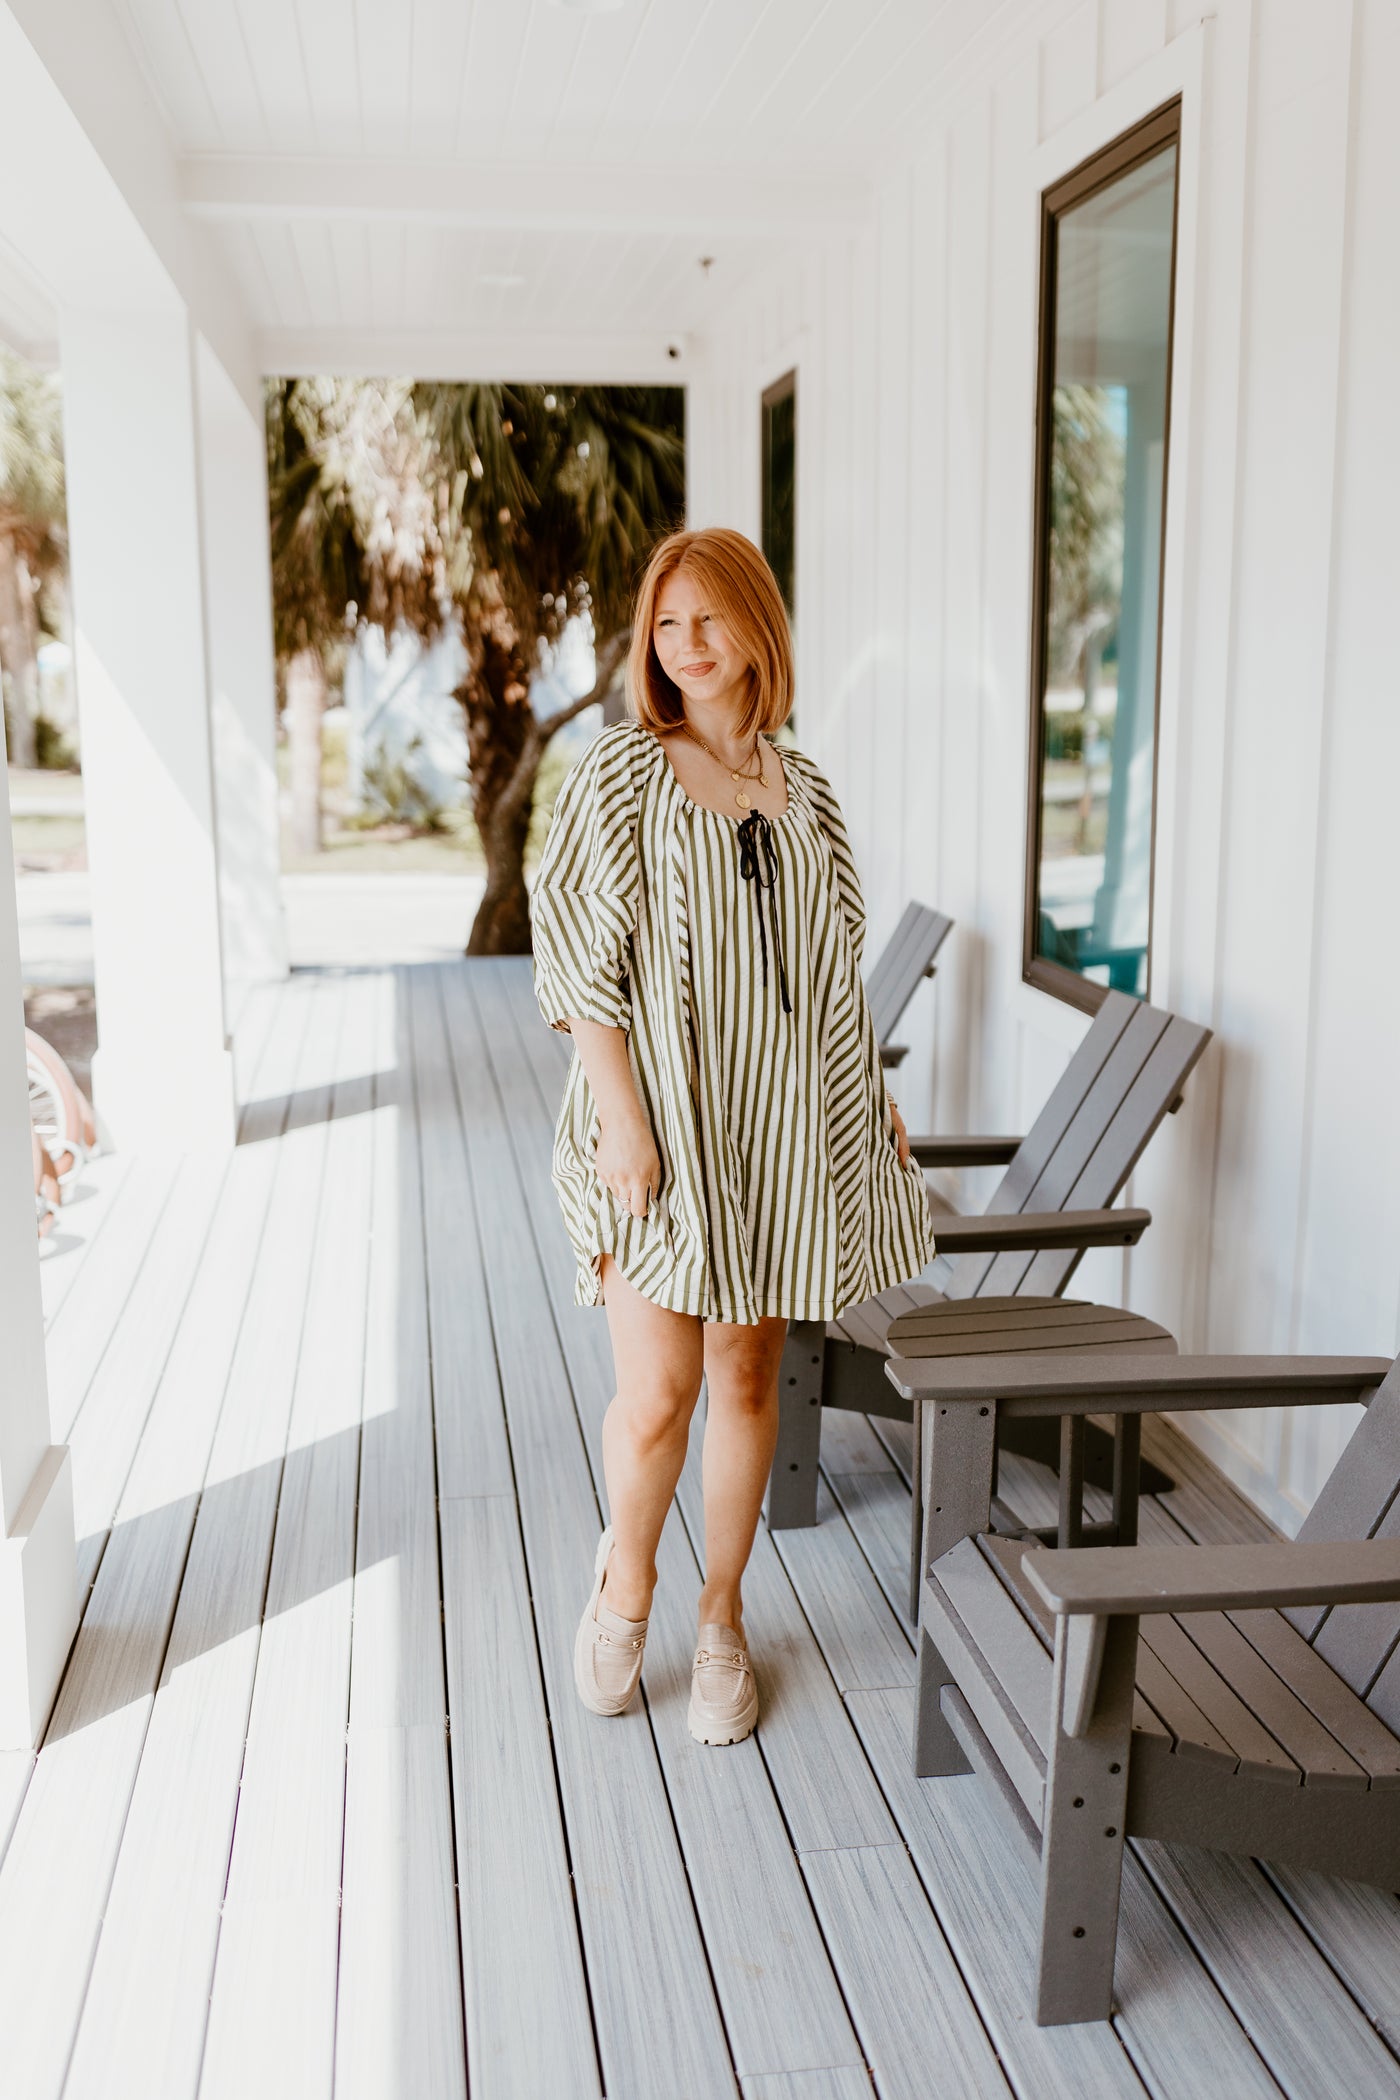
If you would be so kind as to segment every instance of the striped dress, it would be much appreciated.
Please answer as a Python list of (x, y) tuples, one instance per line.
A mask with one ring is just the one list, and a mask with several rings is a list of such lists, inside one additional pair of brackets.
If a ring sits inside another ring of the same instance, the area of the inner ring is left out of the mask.
[(899, 1164), (876, 1039), (859, 971), (864, 923), (859, 885), (839, 805), (821, 771), (797, 750), (781, 748), (789, 805), (779, 817), (753, 825), (700, 807), (686, 797), (659, 741), (633, 721), (603, 731), (570, 774), (559, 796), (532, 900), (535, 989), (544, 1018), (558, 1029), (577, 1016), (627, 1031), (632, 1074), (662, 1161), (660, 1193), (637, 1219), (595, 1179), (598, 1115), (578, 1056), (573, 1056), (555, 1135), (553, 1177), (578, 1264), (577, 1303), (600, 1303), (599, 1262), (606, 1251), (641, 1294), (662, 1306), (710, 1321), (751, 1323), (764, 1316), (823, 1321), (919, 1272), (934, 1254), (931, 1219), (920, 1167)]

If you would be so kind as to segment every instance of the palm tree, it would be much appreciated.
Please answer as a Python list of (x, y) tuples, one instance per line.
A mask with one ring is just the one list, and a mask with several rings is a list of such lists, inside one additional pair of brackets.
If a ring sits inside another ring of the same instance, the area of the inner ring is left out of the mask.
[(275, 648), (284, 683), (291, 768), (293, 850), (314, 855), (321, 847), (321, 750), (330, 658), (358, 625), (409, 626), (427, 638), (446, 616), (465, 541), (432, 481), (407, 382), (367, 382), (319, 378), (269, 381), (266, 402)]
[[(528, 953), (530, 938), (524, 855), (540, 762), (552, 738), (567, 722), (612, 690), (626, 652), (631, 595), (639, 569), (657, 534), (678, 521), (684, 502), (683, 396), (679, 389), (422, 384), (413, 390), (423, 430), (433, 447), (435, 477), (454, 517), (471, 535), (471, 566), (461, 560), (455, 598), (463, 628), (469, 666), (457, 693), (466, 721), (473, 810), (487, 865), (486, 889), (468, 940), (468, 954)], [(598, 672), (591, 692), (544, 720), (531, 704), (531, 683), (557, 646), (570, 619), (580, 616), (591, 621)]]
[(41, 589), (46, 581), (61, 577), (66, 557), (66, 522), (59, 377), (44, 373), (0, 347), (0, 686), (4, 699), (0, 726), (11, 763), (24, 768), (35, 765)]

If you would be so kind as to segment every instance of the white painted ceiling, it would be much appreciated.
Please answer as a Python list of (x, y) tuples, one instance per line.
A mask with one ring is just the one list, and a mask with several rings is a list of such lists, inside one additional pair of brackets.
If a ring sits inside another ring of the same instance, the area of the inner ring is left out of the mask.
[(184, 153), (471, 158), (475, 161), (668, 161), (676, 158), (867, 163), (917, 104), (928, 61), (1002, 10), (991, 0), (975, 10), (943, 0), (627, 0), (615, 13), (585, 14), (551, 0), (112, 0)]
[(504, 343), (577, 337), (653, 345), (664, 366), (667, 344), (698, 339), (734, 289), (802, 241), (866, 217), (882, 164), (915, 148), (929, 112), (1039, 0), (626, 0), (613, 12), (585, 12), (556, 0), (106, 0), (145, 78), (178, 158), (184, 199), (229, 265), (269, 358), (288, 369), (338, 355), (357, 338), (392, 357), (394, 344), (471, 335)]

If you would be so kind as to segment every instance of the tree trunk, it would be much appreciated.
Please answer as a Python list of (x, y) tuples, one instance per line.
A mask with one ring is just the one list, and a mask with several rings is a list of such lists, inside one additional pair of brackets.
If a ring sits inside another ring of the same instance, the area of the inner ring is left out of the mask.
[(501, 609), (492, 605), (477, 632), (474, 665), (457, 694), (466, 718), (473, 811), (486, 863), (486, 889), (472, 926), (466, 950), (467, 955), (529, 954), (531, 942), (524, 860), (536, 775), (546, 741), (529, 705), (529, 671), (512, 625)]
[(291, 658), (286, 667), (286, 712), (290, 757), (291, 791), (291, 841), (293, 853), (299, 858), (314, 856), (322, 850), (321, 819), (322, 726), (326, 703), (326, 681), (323, 661), (319, 651), (306, 648)]
[(11, 539), (0, 535), (0, 689), (4, 697), (3, 719), (0, 723), (9, 764), (17, 768), (32, 769), (37, 761), (35, 721), (38, 697), (37, 629), (27, 569)]
[(472, 926), (466, 950), (467, 955), (530, 954), (531, 934), (524, 857), (532, 810), (534, 785), (544, 747), (541, 739), (531, 736), (519, 762), (513, 791), (499, 796), (488, 814), (477, 813), (477, 825), (487, 865), (486, 889)]
[(530, 708), (528, 658), (507, 612), (483, 589), (475, 607), (474, 633), (469, 629), (473, 666), (456, 694), (466, 719), (473, 810), (487, 866), (486, 890), (472, 926), (466, 950), (467, 955), (529, 954), (532, 944), (524, 858), (533, 810), (536, 779), (545, 752), (558, 730), (590, 706), (606, 701), (627, 652), (628, 631), (612, 635), (596, 650), (597, 678), (593, 689), (542, 723)]

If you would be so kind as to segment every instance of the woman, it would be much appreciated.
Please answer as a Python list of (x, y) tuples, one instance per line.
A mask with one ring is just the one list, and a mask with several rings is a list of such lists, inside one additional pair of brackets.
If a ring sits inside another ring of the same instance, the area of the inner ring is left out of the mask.
[(709, 1391), (703, 1466), (706, 1554), (688, 1722), (697, 1741), (730, 1744), (750, 1734), (759, 1710), (743, 1627), (741, 1588), (776, 1442), (779, 1366), (788, 1319), (824, 1320), (918, 1272), (933, 1253), (927, 1197), (899, 1115), (887, 1094), (859, 973), (864, 908), (836, 797), (811, 760), (767, 741), (790, 714), (794, 670), (785, 607), (764, 556), (734, 530), (675, 533), (655, 550), (640, 588), (628, 668), (633, 719), (602, 732), (563, 785), (533, 896), (536, 993), (546, 1020), (573, 1035), (575, 1051), (556, 1133), (553, 1176), (579, 1265), (577, 1302), (606, 1307), (618, 1386), (602, 1427), (609, 1511), (575, 1648), (576, 1688), (593, 1712), (621, 1713), (641, 1674), (658, 1542), (681, 1470), (703, 1373)]

